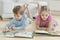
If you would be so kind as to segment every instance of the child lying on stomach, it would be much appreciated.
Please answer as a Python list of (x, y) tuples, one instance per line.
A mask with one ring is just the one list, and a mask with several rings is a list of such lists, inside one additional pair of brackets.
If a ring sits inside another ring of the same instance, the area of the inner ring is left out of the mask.
[(6, 32), (4, 33), (12, 31), (13, 30), (20, 30), (25, 29), (25, 28), (27, 24), (27, 17), (24, 13), (25, 10), (28, 6), (28, 4), (25, 4), (24, 7), (18, 6), (14, 7), (13, 9), (14, 17), (6, 26), (3, 32)]

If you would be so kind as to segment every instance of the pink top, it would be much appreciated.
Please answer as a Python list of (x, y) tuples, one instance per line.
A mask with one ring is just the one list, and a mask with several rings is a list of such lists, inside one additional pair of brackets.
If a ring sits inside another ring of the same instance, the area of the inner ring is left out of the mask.
[(39, 21), (41, 20), (42, 22), (42, 26), (46, 26), (47, 23), (52, 21), (52, 17), (50, 16), (49, 15), (48, 19), (44, 21), (42, 20), (40, 15), (39, 14), (36, 18), (38, 22)]

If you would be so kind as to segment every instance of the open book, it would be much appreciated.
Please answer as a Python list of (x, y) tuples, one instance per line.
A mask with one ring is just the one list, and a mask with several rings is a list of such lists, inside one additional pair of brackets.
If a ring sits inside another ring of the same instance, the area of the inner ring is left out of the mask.
[(40, 30), (36, 30), (35, 33), (38, 34), (44, 34), (53, 35), (60, 36), (60, 31), (48, 31)]
[(29, 38), (33, 38), (33, 33), (31, 32), (25, 32), (21, 33), (19, 32), (15, 34), (15, 37), (24, 37)]
[(36, 30), (35, 33), (39, 33), (44, 34), (49, 33), (47, 31), (41, 30)]
[(8, 33), (4, 36), (9, 37), (15, 37), (20, 38), (18, 37), (25, 38), (33, 38), (33, 32), (18, 32), (14, 34), (12, 33)]

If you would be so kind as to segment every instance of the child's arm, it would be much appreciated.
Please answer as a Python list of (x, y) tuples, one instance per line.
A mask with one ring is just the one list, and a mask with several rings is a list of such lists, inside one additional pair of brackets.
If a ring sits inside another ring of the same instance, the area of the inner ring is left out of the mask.
[(40, 20), (39, 22), (36, 18), (36, 28), (39, 30), (41, 30), (41, 27), (39, 27), (40, 25)]
[(14, 30), (13, 27), (15, 27), (15, 24), (12, 24), (9, 28), (9, 30)]
[(42, 27), (40, 27), (40, 21), (36, 20), (37, 24), (36, 23), (36, 28), (39, 30), (46, 30), (46, 28)]
[(53, 21), (49, 22), (47, 30), (48, 31), (52, 30), (53, 27), (52, 22)]
[[(14, 27), (12, 28), (15, 30), (21, 30), (25, 29), (27, 22), (25, 20), (20, 26)], [(26, 22), (26, 23), (25, 24), (25, 22)]]
[(13, 27), (14, 30), (21, 30), (25, 29), (25, 25), (21, 25), (23, 26)]
[(13, 24), (8, 28), (10, 29), (7, 29), (3, 30), (4, 33), (13, 31), (13, 27), (15, 27), (15, 24)]
[(26, 25), (28, 25), (28, 21), (26, 15), (23, 15), (25, 16), (21, 19), (23, 19), (20, 26), (20, 23), (19, 26), (13, 27), (14, 30), (21, 30), (25, 29)]
[(2, 31), (6, 32), (9, 32), (10, 29), (13, 24), (14, 20), (11, 20), (6, 26), (4, 30)]

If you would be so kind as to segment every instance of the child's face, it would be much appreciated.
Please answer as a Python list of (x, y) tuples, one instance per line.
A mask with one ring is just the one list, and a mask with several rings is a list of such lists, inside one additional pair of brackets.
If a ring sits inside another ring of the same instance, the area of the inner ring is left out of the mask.
[(42, 21), (43, 20), (47, 20), (48, 16), (49, 18), (49, 13), (47, 11), (43, 11), (41, 14)]
[(22, 19), (22, 15), (16, 14), (14, 14), (14, 15), (16, 19), (17, 20), (21, 20)]
[(18, 14), (14, 14), (14, 15), (17, 20), (21, 20), (24, 12), (23, 13), (23, 9), (21, 9), (16, 13)]

